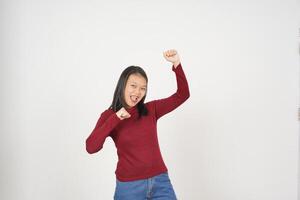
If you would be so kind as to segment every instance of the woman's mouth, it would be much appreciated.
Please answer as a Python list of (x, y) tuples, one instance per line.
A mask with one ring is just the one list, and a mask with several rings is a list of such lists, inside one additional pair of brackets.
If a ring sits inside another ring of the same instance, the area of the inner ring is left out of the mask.
[(136, 96), (130, 96), (130, 98), (133, 103), (137, 103), (138, 101), (138, 97)]

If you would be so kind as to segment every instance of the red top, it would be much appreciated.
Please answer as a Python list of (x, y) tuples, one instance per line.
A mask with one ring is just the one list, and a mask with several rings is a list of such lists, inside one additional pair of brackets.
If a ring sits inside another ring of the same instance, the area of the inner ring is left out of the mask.
[(131, 117), (123, 120), (120, 120), (112, 109), (105, 110), (101, 115), (94, 129), (90, 135), (86, 140), (86, 149), (89, 154), (95, 153), (102, 149), (106, 137), (110, 136), (113, 140), (117, 149), (118, 159), (117, 168), (115, 172), (117, 179), (121, 181), (130, 181), (149, 178), (164, 172), (168, 171), (161, 154), (157, 136), (157, 120), (164, 115), (170, 112), (176, 108), (189, 98), (189, 87), (183, 70), (180, 63), (175, 69), (172, 65), (172, 70), (176, 73), (177, 87), (177, 92), (167, 98), (154, 100), (144, 104), (148, 110), (148, 115), (138, 119), (138, 114), (137, 105), (127, 110), (131, 115)]

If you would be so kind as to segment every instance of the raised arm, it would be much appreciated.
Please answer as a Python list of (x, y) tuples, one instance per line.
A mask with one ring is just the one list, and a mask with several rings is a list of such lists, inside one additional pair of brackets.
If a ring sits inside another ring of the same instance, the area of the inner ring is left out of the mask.
[(172, 70), (176, 75), (177, 87), (177, 91), (169, 97), (162, 99), (154, 100), (152, 103), (154, 104), (156, 119), (158, 119), (164, 115), (170, 112), (179, 106), (188, 99), (190, 95), (188, 83), (181, 64), (178, 53), (174, 50), (170, 50), (166, 52), (164, 52), (164, 57), (169, 61), (173, 63)]
[(104, 143), (107, 136), (109, 136), (111, 132), (121, 120), (118, 117), (114, 112), (109, 112), (111, 111), (107, 110), (103, 112), (98, 120), (96, 125), (94, 129), (87, 139), (86, 140), (86, 148), (87, 152), (91, 154), (97, 152), (102, 149)]

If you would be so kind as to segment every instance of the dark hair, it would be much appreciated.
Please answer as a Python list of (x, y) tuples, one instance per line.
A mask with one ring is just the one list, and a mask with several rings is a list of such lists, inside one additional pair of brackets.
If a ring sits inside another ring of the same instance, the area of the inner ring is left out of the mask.
[[(148, 79), (146, 74), (144, 70), (141, 67), (137, 66), (129, 66), (122, 72), (118, 81), (117, 85), (115, 89), (112, 103), (109, 108), (116, 112), (122, 108), (122, 107), (126, 107), (127, 105), (124, 98), (124, 93), (126, 85), (128, 79), (131, 74), (138, 74), (144, 77), (146, 81), (146, 83), (148, 83)], [(144, 103), (145, 97), (146, 99), (146, 93), (145, 96), (138, 102), (137, 107), (139, 115), (139, 118), (148, 114), (148, 111)]]

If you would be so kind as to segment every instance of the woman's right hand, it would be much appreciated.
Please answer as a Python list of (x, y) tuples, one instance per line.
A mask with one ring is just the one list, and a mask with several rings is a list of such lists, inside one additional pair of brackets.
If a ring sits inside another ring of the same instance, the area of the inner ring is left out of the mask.
[(131, 116), (126, 110), (123, 106), (119, 111), (116, 112), (116, 114), (120, 120), (127, 119), (125, 118), (130, 118)]

